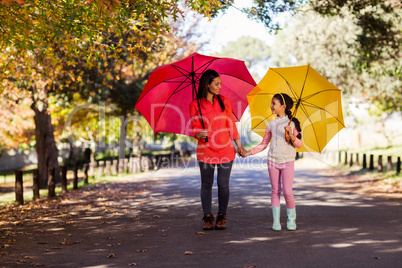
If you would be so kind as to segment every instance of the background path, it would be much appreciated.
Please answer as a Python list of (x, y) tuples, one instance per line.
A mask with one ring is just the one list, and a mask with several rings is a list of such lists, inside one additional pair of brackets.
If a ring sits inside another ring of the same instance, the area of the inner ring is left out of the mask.
[[(151, 267), (402, 267), (402, 208), (400, 200), (392, 200), (360, 195), (332, 187), (334, 178), (321, 162), (310, 160), (296, 160), (296, 168), (294, 191), (297, 209), (297, 232), (287, 231), (284, 201), (282, 196), (282, 214), (281, 221), (284, 231), (276, 232), (271, 230), (272, 220), (269, 201), (270, 189), (265, 160), (257, 156), (252, 158), (236, 159), (231, 178), (231, 193), (226, 230), (202, 231), (202, 213), (199, 195), (200, 180), (198, 167), (193, 160), (180, 168), (163, 169), (137, 176), (129, 181), (103, 186), (102, 191), (85, 191), (63, 203), (67, 211), (33, 221), (27, 221), (20, 224), (1, 226), (1, 257), (2, 267), (29, 267), (34, 266), (57, 267), (126, 267), (130, 266)], [(217, 208), (216, 181), (213, 194), (214, 212)]]

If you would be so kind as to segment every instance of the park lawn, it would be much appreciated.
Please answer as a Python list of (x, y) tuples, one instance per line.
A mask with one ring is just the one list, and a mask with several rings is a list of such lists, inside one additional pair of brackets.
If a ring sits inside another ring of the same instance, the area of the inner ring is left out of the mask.
[[(369, 194), (385, 194), (398, 196), (402, 195), (402, 173), (396, 174), (396, 162), (398, 157), (402, 157), (402, 146), (392, 146), (394, 147), (380, 148), (347, 150), (348, 155), (353, 154), (354, 156), (357, 152), (360, 156), (360, 166), (352, 165), (340, 165), (336, 168), (344, 173), (348, 174), (347, 176), (351, 181), (360, 182), (363, 192)], [(366, 154), (367, 160), (368, 162), (370, 155), (374, 155), (374, 168), (373, 172), (368, 169), (362, 169), (361, 164), (363, 154)], [(379, 154), (383, 157), (382, 163), (384, 171), (380, 172), (377, 169)], [(387, 160), (388, 156), (391, 156), (393, 165), (392, 170), (387, 170)]]
[(373, 156), (383, 155), (385, 158), (385, 160), (387, 156), (391, 156), (394, 158), (398, 157), (402, 157), (402, 145), (398, 145), (400, 146), (393, 146), (382, 148), (369, 148), (353, 149), (347, 150), (348, 153), (352, 153), (367, 154), (368, 156), (371, 154), (375, 155)]

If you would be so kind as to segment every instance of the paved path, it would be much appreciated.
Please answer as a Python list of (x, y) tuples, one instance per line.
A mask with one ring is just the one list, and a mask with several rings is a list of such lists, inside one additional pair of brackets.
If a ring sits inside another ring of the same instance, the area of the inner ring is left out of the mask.
[[(193, 161), (186, 167), (160, 170), (137, 176), (128, 182), (119, 184), (124, 190), (139, 189), (143, 180), (153, 182), (138, 194), (131, 196), (107, 198), (108, 209), (94, 204), (88, 205), (68, 222), (57, 219), (37, 224), (29, 223), (7, 229), (14, 233), (15, 244), (10, 243), (6, 249), (1, 249), (5, 254), (0, 259), (3, 263), (2, 267), (29, 267), (34, 264), (49, 267), (126, 267), (130, 266), (149, 267), (345, 267), (402, 267), (402, 207), (399, 201), (364, 196), (329, 187), (333, 178), (320, 168), (319, 162), (296, 161), (296, 168), (294, 192), (297, 208), (297, 222), (298, 230), (294, 232), (286, 231), (285, 203), (282, 197), (282, 224), (284, 231), (276, 232), (271, 230), (272, 221), (269, 198), (270, 189), (265, 161), (255, 157), (244, 160), (236, 159), (231, 178), (231, 193), (226, 230), (202, 231), (202, 214), (199, 195), (199, 170)], [(214, 209), (217, 210), (216, 185), (214, 191)], [(28, 236), (22, 244), (21, 239)]]

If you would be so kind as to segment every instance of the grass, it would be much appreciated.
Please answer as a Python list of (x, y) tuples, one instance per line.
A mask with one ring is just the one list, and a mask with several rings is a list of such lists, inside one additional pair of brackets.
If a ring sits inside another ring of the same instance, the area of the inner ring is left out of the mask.
[[(367, 148), (346, 150), (348, 157), (348, 165), (344, 165), (345, 154), (344, 156), (345, 149), (341, 154), (341, 164), (338, 168), (347, 172), (351, 175), (365, 176), (369, 175), (371, 177), (376, 178), (377, 181), (386, 181), (392, 184), (399, 184), (402, 180), (402, 173), (396, 174), (397, 157), (402, 157), (402, 146), (392, 146), (394, 147), (379, 148), (375, 148), (369, 149)], [(350, 166), (350, 159), (351, 153), (354, 160), (355, 160), (356, 154), (359, 154), (359, 166), (354, 165)], [(378, 165), (378, 156), (382, 155), (382, 161), (383, 171), (379, 173), (377, 169)], [(370, 172), (369, 167), (370, 155), (374, 155), (374, 170)], [(392, 169), (387, 171), (387, 166), (388, 156), (391, 156), (392, 162)], [(367, 169), (362, 169), (363, 154), (366, 154)]]
[[(383, 148), (370, 148), (372, 149), (367, 148), (357, 149), (351, 149), (346, 151), (349, 153), (353, 153), (353, 154), (357, 153), (362, 154), (367, 154), (368, 157), (371, 154), (375, 155), (373, 156), (383, 155), (383, 157), (391, 156), (394, 158), (398, 157), (402, 157), (402, 145), (398, 145), (400, 146), (395, 146)], [(341, 150), (344, 151), (346, 150)]]

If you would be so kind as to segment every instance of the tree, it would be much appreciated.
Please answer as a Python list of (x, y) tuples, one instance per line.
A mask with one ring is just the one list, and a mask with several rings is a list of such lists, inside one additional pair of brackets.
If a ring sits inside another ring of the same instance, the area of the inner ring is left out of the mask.
[[(35, 113), (36, 145), (40, 181), (42, 186), (46, 184), (48, 167), (56, 168), (56, 176), (59, 176), (58, 159), (58, 153), (55, 141), (48, 100), (50, 96), (65, 96), (62, 91), (70, 88), (64, 83), (60, 83), (60, 73), (83, 86), (82, 76), (80, 72), (65, 72), (65, 66), (85, 65), (89, 69), (96, 65), (103, 50), (116, 51), (121, 46), (119, 37), (126, 31), (130, 29), (136, 33), (137, 39), (130, 39), (128, 50), (133, 53), (138, 50), (147, 51), (150, 37), (159, 35), (162, 30), (168, 30), (169, 26), (166, 22), (167, 18), (171, 15), (175, 20), (183, 11), (179, 1), (135, 1), (131, 0), (123, 1), (108, 0), (66, 1), (61, 0), (51, 1), (37, 0), (17, 1), (3, 0), (0, 5), (0, 29), (2, 36), (0, 42), (1, 56), (0, 60), (1, 82), (0, 97), (8, 97), (12, 95), (14, 101), (18, 103), (20, 99), (29, 96), (32, 109)], [(225, 4), (220, 1), (192, 1), (186, 0), (183, 7), (188, 7), (206, 16), (210, 16), (217, 12)], [(107, 44), (99, 45), (99, 40), (103, 40), (104, 34), (113, 33), (117, 41)], [(97, 95), (88, 93), (93, 97)]]
[(235, 41), (230, 42), (225, 46), (222, 49), (219, 55), (223, 57), (231, 57), (242, 60), (244, 61), (246, 65), (250, 70), (254, 78), (260, 78), (257, 72), (261, 69), (266, 70), (268, 66), (268, 62), (271, 56), (271, 48), (267, 45), (260, 39), (248, 36), (244, 36)]
[[(341, 17), (323, 17), (319, 14), (310, 10), (306, 10), (305, 12), (301, 12), (290, 22), (288, 26), (279, 32), (274, 47), (275, 58), (283, 57), (283, 55), (288, 55), (288, 59), (284, 62), (289, 63), (293, 60), (293, 64), (299, 65), (304, 64), (311, 64), (314, 68), (331, 82), (344, 90), (344, 93), (351, 93), (356, 92), (356, 88), (362, 89), (360, 82), (359, 74), (355, 71), (355, 60), (358, 55), (359, 47), (356, 41), (357, 36), (361, 33), (352, 16), (345, 14)], [(340, 36), (340, 32), (345, 33)]]
[[(379, 75), (380, 70), (389, 70), (402, 65), (401, 59), (394, 60), (390, 59), (372, 63), (370, 68), (359, 69), (361, 45), (358, 40), (363, 31), (358, 24), (358, 19), (346, 7), (341, 10), (342, 15), (336, 16), (323, 16), (310, 9), (300, 13), (278, 34), (274, 49), (275, 54), (279, 51), (284, 55), (288, 55), (288, 63), (292, 58), (295, 65), (310, 64), (327, 79), (342, 90), (344, 108), (344, 112), (348, 122), (348, 127), (354, 128), (368, 123), (368, 120), (375, 118), (379, 124), (384, 124), (384, 120), (394, 111), (402, 108), (400, 103), (401, 85), (400, 77), (391, 73)], [(384, 136), (388, 140), (389, 144), (394, 133), (380, 128)], [(371, 113), (362, 113), (367, 108)], [(378, 72), (373, 70), (378, 67)]]
[[(248, 8), (243, 8), (242, 11), (246, 13), (250, 18), (255, 19), (264, 23), (268, 30), (273, 33), (277, 31), (282, 27), (280, 22), (277, 19), (279, 15), (283, 14), (287, 14), (292, 15), (297, 13), (298, 9), (310, 0), (254, 0), (252, 6)], [(230, 5), (233, 5), (233, 1), (228, 1)]]
[(400, 31), (402, 11), (402, 5), (400, 1), (396, 0), (382, 1), (374, 0), (352, 1), (345, 1), (312, 0), (312, 8), (320, 14), (325, 15), (334, 16), (343, 14), (345, 9), (357, 19), (356, 24), (360, 26), (362, 33), (358, 36), (357, 40), (361, 48), (359, 57), (362, 67), (369, 67), (375, 62), (397, 57), (400, 51), (401, 32)]
[(0, 98), (0, 156), (2, 151), (13, 148), (17, 148), (21, 144), (25, 145), (24, 148), (29, 148), (29, 142), (33, 139), (34, 133), (34, 129), (33, 112), (30, 108), (30, 104), (29, 99), (23, 99), (17, 103), (14, 101), (12, 101), (8, 98)]
[(323, 16), (338, 16), (343, 14), (346, 10), (355, 17), (356, 23), (362, 31), (357, 40), (360, 46), (359, 67), (363, 69), (369, 67), (379, 61), (390, 58), (396, 58), (400, 56), (401, 30), (402, 5), (400, 1), (396, 0), (378, 1), (380, 0), (362, 0), (358, 1), (344, 0), (285, 0), (281, 1), (275, 0), (254, 0), (252, 8), (243, 9), (250, 17), (262, 21), (270, 31), (275, 32), (281, 28), (280, 22), (275, 21), (275, 17), (281, 14), (287, 14), (294, 15), (307, 6)]
[[(62, 78), (60, 80), (67, 84), (71, 88), (80, 89), (82, 98), (92, 93), (96, 94), (90, 100), (91, 103), (98, 104), (99, 100), (104, 101), (108, 106), (113, 105), (112, 115), (120, 118), (120, 134), (115, 138), (119, 138), (119, 158), (125, 158), (126, 146), (130, 139), (126, 139), (127, 124), (130, 122), (138, 123), (138, 112), (133, 108), (151, 72), (157, 67), (187, 56), (196, 50), (197, 45), (190, 41), (196, 33), (194, 31), (198, 22), (195, 19), (193, 27), (183, 27), (183, 22), (178, 21), (171, 25), (171, 32), (164, 31), (148, 40), (153, 45), (148, 45), (150, 49), (146, 52), (140, 50), (135, 53), (131, 53), (126, 48), (131, 35), (136, 34), (129, 30), (121, 35), (121, 47), (113, 51), (104, 51), (96, 65), (87, 69), (85, 65), (80, 66), (76, 66), (71, 70), (77, 73), (81, 73), (82, 78), (80, 83)], [(115, 37), (111, 32), (101, 43), (106, 45), (111, 42), (116, 42)], [(67, 74), (70, 70), (66, 70)]]

